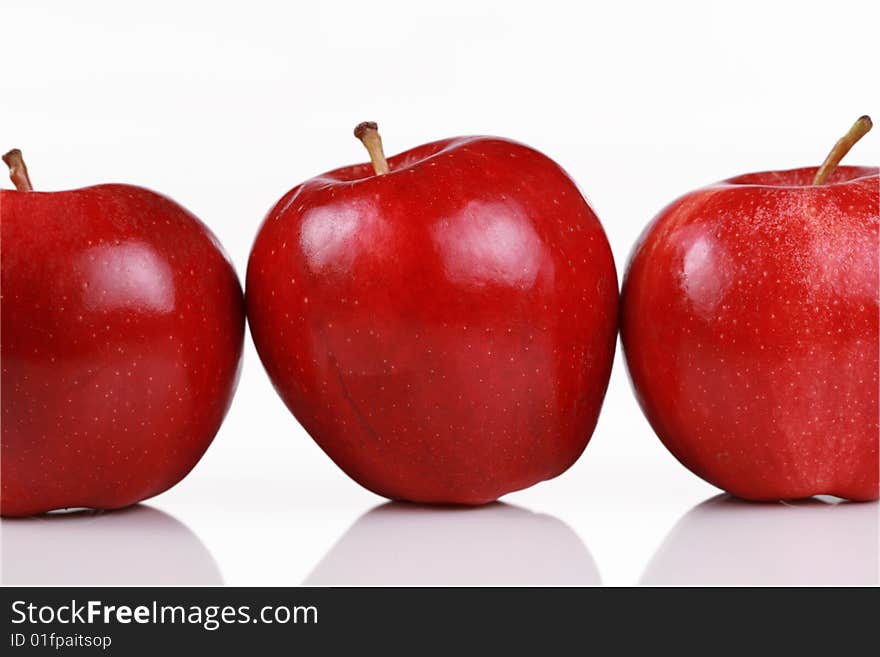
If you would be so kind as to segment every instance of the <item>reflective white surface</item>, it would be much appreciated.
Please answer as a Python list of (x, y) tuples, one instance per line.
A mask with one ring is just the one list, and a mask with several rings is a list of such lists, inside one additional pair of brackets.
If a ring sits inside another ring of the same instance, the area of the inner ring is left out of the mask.
[[(573, 505), (553, 495), (559, 515), (501, 502), (476, 508), (432, 507), (387, 502), (364, 506), (362, 498), (379, 500), (344, 480), (334, 482), (350, 495), (298, 497), (279, 481), (264, 481), (246, 492), (246, 485), (225, 485), (215, 490), (209, 505), (177, 497), (178, 518), (146, 504), (108, 513), (75, 512), (23, 519), (4, 519), (0, 525), (3, 585), (90, 584), (379, 585), (880, 585), (880, 505), (816, 499), (790, 503), (755, 504), (716, 494), (674, 515), (670, 501), (620, 497)], [(547, 503), (549, 496), (525, 492), (510, 497)], [(183, 523), (182, 517), (192, 518), (195, 529)]]
[(219, 569), (208, 549), (188, 527), (170, 515), (148, 505), (137, 505), (124, 510), (102, 513), (83, 511), (50, 514), (45, 516), (2, 520), (2, 583), (8, 585), (174, 585), (218, 585), (223, 583)]
[(328, 552), (304, 581), (305, 585), (600, 585), (598, 570), (585, 544), (571, 528), (553, 516), (535, 513), (519, 507), (501, 503), (475, 508), (434, 508), (398, 503), (386, 503), (371, 510), (359, 518)]
[(695, 506), (676, 524), (648, 565), (641, 583), (658, 585), (741, 584), (764, 585), (860, 585), (880, 583), (880, 551), (878, 547), (878, 508), (876, 504), (846, 503), (817, 499), (775, 504), (755, 504), (720, 495)]

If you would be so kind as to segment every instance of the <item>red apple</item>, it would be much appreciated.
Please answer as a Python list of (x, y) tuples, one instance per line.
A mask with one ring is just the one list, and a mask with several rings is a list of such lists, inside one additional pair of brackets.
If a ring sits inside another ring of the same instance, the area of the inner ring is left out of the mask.
[(54, 193), (32, 191), (18, 151), (5, 155), (18, 191), (0, 190), (0, 221), (2, 228), (2, 488), (0, 511), (5, 516), (21, 516), (67, 507), (120, 508), (160, 493), (181, 480), (195, 465), (210, 444), (230, 404), (237, 380), (243, 339), (244, 315), (241, 289), (234, 270), (214, 236), (198, 219), (168, 198), (136, 186), (110, 184)]
[(549, 158), (519, 143), (491, 137), (462, 137), (430, 143), (385, 160), (375, 124), (362, 124), (356, 132), (369, 149), (373, 163), (340, 168), (302, 183), (287, 193), (267, 215), (253, 246), (247, 273), (246, 300), (252, 335), (265, 368), (287, 406), (317, 443), (348, 475), (367, 488), (389, 498), (422, 502), (478, 504), (562, 473), (582, 454), (595, 425), (608, 381), (616, 339), (618, 294), (614, 260), (598, 219), (566, 173)]
[(674, 456), (700, 477), (739, 497), (754, 500), (775, 500), (829, 494), (853, 500), (878, 499), (878, 238), (880, 175), (877, 167), (835, 167), (852, 143), (871, 126), (864, 116), (836, 146), (823, 167), (747, 174), (687, 194), (664, 209), (644, 233), (631, 258), (623, 287), (621, 333), (628, 367), (639, 402), (656, 433)]

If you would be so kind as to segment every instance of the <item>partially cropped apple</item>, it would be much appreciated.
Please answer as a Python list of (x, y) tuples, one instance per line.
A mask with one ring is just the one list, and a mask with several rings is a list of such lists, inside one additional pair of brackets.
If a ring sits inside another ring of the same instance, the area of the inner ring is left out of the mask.
[(236, 385), (243, 340), (244, 306), (238, 278), (215, 237), (197, 218), (172, 201), (156, 193), (131, 185), (109, 184), (61, 192), (33, 192), (19, 151), (4, 155), (17, 190), (0, 190), (0, 222), (2, 229), (2, 487), (0, 510), (4, 516), (21, 516), (70, 507), (109, 509), (128, 506), (172, 487), (190, 471), (209, 446), (229, 406)]
[(361, 124), (355, 132), (369, 150), (372, 162), (338, 169), (304, 182), (287, 193), (267, 215), (253, 246), (247, 273), (246, 300), (252, 335), (265, 368), (285, 403), (324, 451), (353, 479), (382, 496), (409, 501), (478, 504), (562, 473), (579, 457), (592, 434), (609, 379), (617, 330), (618, 287), (612, 255), (600, 222), (570, 178), (553, 160), (519, 143), (492, 137), (462, 137), (429, 143), (386, 160), (375, 124)]
[(687, 194), (664, 209), (653, 221), (634, 250), (624, 282), (621, 333), (629, 371), (644, 413), (665, 445), (687, 467), (706, 480), (739, 497), (754, 500), (775, 500), (829, 494), (853, 500), (878, 499), (878, 255), (880, 176), (877, 167), (837, 166), (844, 154), (871, 126), (869, 117), (862, 117), (832, 150), (822, 167), (746, 174)]

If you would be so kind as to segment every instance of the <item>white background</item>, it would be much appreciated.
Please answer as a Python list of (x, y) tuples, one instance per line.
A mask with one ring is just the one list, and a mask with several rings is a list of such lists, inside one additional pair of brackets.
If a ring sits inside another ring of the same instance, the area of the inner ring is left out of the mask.
[[(485, 2), (481, 1), (301, 3), (287, 2), (58, 2), (5, 0), (0, 7), (4, 61), (0, 82), (0, 149), (22, 147), (36, 187), (49, 190), (125, 181), (162, 191), (195, 212), (217, 233), (243, 276), (252, 239), (265, 212), (294, 184), (328, 169), (366, 158), (351, 129), (364, 119), (379, 121), (389, 154), (452, 135), (488, 133), (519, 139), (554, 157), (577, 181), (604, 223), (621, 276), (630, 248), (643, 226), (666, 202), (695, 187), (747, 171), (819, 164), (831, 144), (863, 113), (880, 114), (877, 56), (880, 3), (866, 2)], [(742, 505), (724, 501), (688, 513), (719, 492), (689, 473), (665, 451), (643, 418), (631, 393), (619, 352), (598, 430), (581, 460), (563, 476), (503, 498), (509, 505), (462, 511), (394, 507), (363, 516), (384, 501), (349, 481), (303, 432), (273, 391), (248, 337), (242, 379), (229, 416), (208, 453), (187, 479), (143, 508), (123, 513), (3, 522), (3, 582), (162, 582), (247, 584), (420, 583), (857, 582), (877, 582), (877, 505)], [(852, 164), (880, 164), (880, 132), (865, 137), (846, 161)]]

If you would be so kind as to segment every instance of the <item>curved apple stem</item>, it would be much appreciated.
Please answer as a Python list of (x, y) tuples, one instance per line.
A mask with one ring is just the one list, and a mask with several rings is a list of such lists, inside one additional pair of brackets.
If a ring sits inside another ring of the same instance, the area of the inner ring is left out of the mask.
[(9, 168), (10, 178), (15, 187), (18, 191), (32, 191), (33, 189), (29, 178), (27, 169), (20, 149), (12, 149), (2, 156), (2, 160)]
[(376, 122), (361, 122), (354, 130), (354, 134), (365, 146), (369, 154), (376, 175), (382, 175), (388, 173), (390, 170), (383, 150), (382, 143)]
[(817, 172), (812, 184), (815, 185), (820, 185), (826, 182), (842, 159), (849, 151), (857, 141), (859, 141), (872, 127), (872, 122), (869, 116), (865, 115), (859, 118), (848, 131), (834, 146)]

